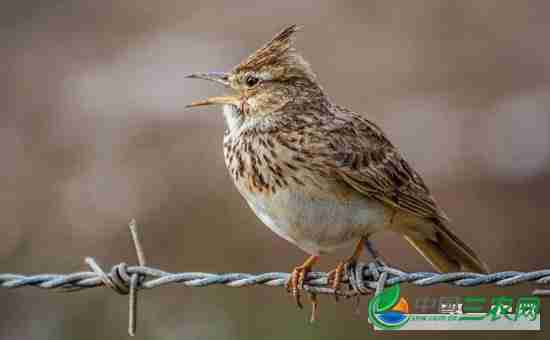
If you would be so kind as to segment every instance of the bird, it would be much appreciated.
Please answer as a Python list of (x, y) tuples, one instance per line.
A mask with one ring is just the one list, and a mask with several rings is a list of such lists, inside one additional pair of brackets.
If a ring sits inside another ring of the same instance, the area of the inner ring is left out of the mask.
[[(221, 104), (226, 127), (223, 142), (225, 164), (237, 189), (258, 218), (277, 235), (297, 246), (309, 255), (303, 263), (293, 268), (286, 287), (301, 308), (300, 295), (306, 277), (321, 256), (341, 248), (355, 246), (352, 255), (340, 262), (329, 274), (329, 282), (335, 290), (339, 290), (346, 265), (355, 263), (373, 234), (384, 231), (391, 231), (399, 234), (439, 272), (465, 271), (487, 273), (488, 267), (471, 248), (451, 230), (449, 218), (439, 206), (420, 175), (408, 162), (379, 126), (372, 122), (368, 115), (358, 113), (337, 104), (327, 95), (311, 66), (295, 47), (295, 37), (301, 26), (291, 24), (228, 72), (193, 73), (186, 77), (211, 81), (221, 84), (231, 93), (194, 102), (186, 106), (190, 108)], [(312, 294), (311, 299), (315, 311), (317, 299)]]

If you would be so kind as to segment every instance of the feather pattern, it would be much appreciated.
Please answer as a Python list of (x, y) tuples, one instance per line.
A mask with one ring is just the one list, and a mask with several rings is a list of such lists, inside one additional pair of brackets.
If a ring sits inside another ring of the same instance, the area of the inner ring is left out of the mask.
[(299, 26), (295, 25), (291, 25), (283, 30), (279, 33), (267, 43), (234, 68), (234, 72), (237, 73), (250, 70), (257, 72), (261, 71), (263, 67), (284, 64), (284, 61), (294, 50), (292, 46), (292, 40), (295, 33), (299, 30)]

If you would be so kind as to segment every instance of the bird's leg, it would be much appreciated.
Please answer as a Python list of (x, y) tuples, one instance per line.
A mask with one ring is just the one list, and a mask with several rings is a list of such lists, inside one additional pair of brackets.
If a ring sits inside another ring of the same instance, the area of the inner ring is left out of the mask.
[[(343, 277), (346, 264), (352, 264), (356, 263), (362, 252), (363, 246), (363, 242), (368, 239), (363, 235), (357, 243), (355, 248), (353, 254), (344, 261), (340, 261), (337, 265), (336, 268), (328, 273), (328, 279), (329, 283), (335, 291), (336, 293), (339, 289), (342, 282)], [(335, 298), (339, 297), (335, 293)]]
[[(298, 307), (302, 309), (302, 305), (300, 299), (300, 292), (303, 288), (305, 278), (310, 271), (313, 266), (318, 260), (320, 256), (312, 255), (301, 265), (295, 267), (292, 272), (290, 277), (286, 285), (287, 291), (291, 292), (293, 296)], [(314, 309), (316, 306), (316, 299), (314, 297), (312, 301)]]
[(363, 240), (364, 245), (367, 250), (377, 265), (382, 266), (386, 266), (386, 262), (383, 259), (379, 252), (375, 249), (370, 240), (366, 237)]

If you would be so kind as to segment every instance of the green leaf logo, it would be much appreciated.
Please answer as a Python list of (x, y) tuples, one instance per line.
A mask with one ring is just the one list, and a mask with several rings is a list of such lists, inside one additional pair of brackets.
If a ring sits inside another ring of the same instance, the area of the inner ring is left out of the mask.
[(369, 321), (379, 328), (389, 330), (400, 328), (409, 321), (409, 315), (397, 310), (393, 310), (400, 300), (400, 288), (398, 284), (386, 288), (378, 295), (374, 297), (369, 301), (368, 310), (368, 315)]

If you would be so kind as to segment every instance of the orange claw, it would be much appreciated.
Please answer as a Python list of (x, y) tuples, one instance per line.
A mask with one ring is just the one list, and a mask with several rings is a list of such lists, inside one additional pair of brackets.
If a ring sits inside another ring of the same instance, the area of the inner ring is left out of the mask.
[[(313, 266), (318, 260), (319, 256), (312, 255), (303, 264), (294, 268), (292, 272), (291, 276), (286, 285), (287, 291), (291, 293), (294, 298), (296, 303), (299, 308), (302, 308), (303, 306), (300, 300), (300, 291), (303, 290), (304, 282), (307, 275), (311, 270)], [(312, 303), (315, 305), (317, 300), (312, 299)]]
[(328, 273), (328, 281), (331, 286), (335, 291), (335, 299), (338, 300), (338, 291), (342, 283), (344, 276), (344, 271), (346, 264), (352, 264), (356, 263), (362, 252), (363, 248), (363, 244), (367, 238), (364, 236), (362, 236), (357, 243), (353, 253), (349, 258), (344, 261), (340, 261), (337, 265), (336, 268)]

